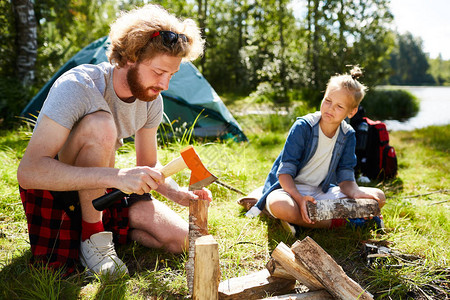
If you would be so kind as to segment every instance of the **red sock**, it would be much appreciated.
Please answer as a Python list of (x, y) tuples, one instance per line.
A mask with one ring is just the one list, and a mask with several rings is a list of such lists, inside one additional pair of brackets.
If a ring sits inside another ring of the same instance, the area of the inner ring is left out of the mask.
[(82, 233), (81, 237), (82, 241), (84, 241), (89, 238), (90, 238), (91, 235), (104, 231), (104, 229), (102, 221), (101, 221), (94, 223), (89, 223), (82, 220)]
[(331, 222), (330, 229), (337, 228), (345, 225), (346, 224), (346, 220), (344, 219), (332, 219)]

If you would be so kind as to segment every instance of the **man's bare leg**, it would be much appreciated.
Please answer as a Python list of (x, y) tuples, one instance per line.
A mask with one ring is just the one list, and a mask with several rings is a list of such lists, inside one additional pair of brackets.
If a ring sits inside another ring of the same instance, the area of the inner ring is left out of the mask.
[(188, 240), (189, 226), (187, 222), (182, 219), (179, 215), (162, 202), (155, 200), (149, 201), (140, 201), (135, 203), (130, 207), (129, 212), (130, 228), (132, 228), (130, 235), (131, 239), (149, 248), (163, 248), (172, 253), (181, 253), (188, 249)]
[[(100, 111), (84, 117), (71, 132), (66, 143), (58, 154), (60, 161), (72, 165), (82, 167), (113, 167), (115, 156), (115, 146), (117, 134), (114, 122), (111, 115), (106, 112)], [(103, 189), (97, 189), (93, 190), (80, 190), (79, 195), (83, 221), (91, 223), (97, 222), (101, 220), (101, 213), (94, 208), (92, 204), (92, 200), (103, 195), (106, 191)]]
[[(71, 132), (65, 144), (58, 155), (60, 161), (72, 165), (82, 167), (113, 167), (115, 158), (115, 147), (117, 135), (115, 124), (111, 115), (106, 112), (100, 111), (84, 117)], [(112, 233), (103, 231), (102, 218), (102, 212), (96, 210), (92, 204), (92, 200), (104, 194), (106, 189), (102, 189), (82, 190), (78, 191), (79, 195), (83, 225), (83, 238), (80, 248), (80, 259), (83, 265), (95, 273), (100, 274), (113, 274), (127, 272), (125, 264), (117, 257), (112, 240)]]

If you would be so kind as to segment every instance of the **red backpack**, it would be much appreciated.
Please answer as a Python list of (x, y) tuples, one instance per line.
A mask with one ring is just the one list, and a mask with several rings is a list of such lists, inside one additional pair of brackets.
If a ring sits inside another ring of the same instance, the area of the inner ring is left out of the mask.
[(389, 145), (389, 134), (384, 123), (380, 121), (374, 121), (364, 116), (362, 120), (355, 129), (357, 142), (356, 145), (356, 154), (358, 161), (356, 170), (371, 179), (377, 179), (381, 180), (393, 178), (397, 175), (398, 166), (396, 153), (394, 148)]

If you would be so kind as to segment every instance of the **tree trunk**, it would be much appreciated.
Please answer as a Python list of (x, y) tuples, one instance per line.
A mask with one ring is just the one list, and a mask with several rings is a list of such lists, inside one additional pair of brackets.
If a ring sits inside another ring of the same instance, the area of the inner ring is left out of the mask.
[(285, 11), (284, 10), (284, 5), (283, 0), (278, 0), (278, 27), (280, 43), (280, 55), (279, 59), (281, 60), (280, 65), (280, 76), (282, 91), (282, 102), (285, 102), (287, 99), (287, 87), (286, 85), (288, 84), (286, 79), (285, 54), (284, 28), (283, 19)]
[(345, 36), (346, 26), (345, 4), (344, 0), (340, 0), (340, 5), (339, 10), (337, 14), (338, 15), (339, 29), (339, 50), (338, 48), (339, 57), (341, 57), (341, 63), (339, 63), (339, 67), (341, 67), (343, 61), (344, 63), (347, 61), (346, 58), (347, 44)]
[(312, 46), (312, 78), (313, 80), (312, 85), (315, 90), (320, 90), (321, 86), (319, 71), (319, 51), (320, 53), (319, 44), (319, 17), (320, 19), (319, 11), (319, 0), (314, 0), (313, 3), (314, 6), (313, 11), (313, 20), (314, 26)]
[(33, 1), (27, 0), (12, 0), (12, 5), (15, 17), (17, 37), (16, 39), (18, 56), (17, 57), (17, 76), (21, 81), (23, 85), (28, 85), (34, 80), (35, 76), (34, 72), (37, 54), (37, 24), (34, 9)]
[[(207, 7), (207, 0), (199, 0), (197, 1), (198, 9), (198, 17), (199, 25), (201, 32), (203, 38), (206, 38), (206, 34), (205, 29), (206, 25)], [(205, 69), (206, 55), (207, 47), (205, 46), (204, 52), (201, 58), (200, 59), (200, 70), (204, 75), (206, 71)]]
[(311, 45), (312, 37), (311, 32), (312, 28), (311, 19), (312, 13), (311, 0), (307, 0), (307, 40), (306, 38), (307, 46), (307, 55), (306, 55), (308, 64), (311, 64), (311, 50), (312, 46)]
[[(245, 25), (242, 23), (248, 18), (246, 10), (247, 5), (246, 0), (242, 6), (239, 2), (235, 9), (236, 9), (238, 17), (237, 21), (238, 41), (237, 42), (236, 57), (239, 57), (239, 53), (240, 49), (244, 46), (244, 43), (243, 38), (244, 40)], [(242, 75), (241, 68), (239, 63), (235, 63), (234, 66), (234, 73), (235, 87), (242, 88), (241, 84), (242, 82)]]

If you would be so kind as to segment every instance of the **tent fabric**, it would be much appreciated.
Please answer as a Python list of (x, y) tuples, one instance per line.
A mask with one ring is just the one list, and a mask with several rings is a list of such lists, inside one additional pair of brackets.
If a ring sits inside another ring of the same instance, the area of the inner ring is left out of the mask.
[[(192, 63), (187, 62), (180, 65), (180, 69), (171, 79), (168, 90), (161, 93), (163, 97), (164, 107), (164, 112), (167, 117), (163, 122), (172, 123), (174, 127), (180, 126), (186, 123), (189, 128), (197, 118), (194, 127), (194, 136), (203, 137), (233, 138), (237, 141), (247, 141), (246, 137), (238, 123), (226, 107), (218, 95), (209, 83)], [(108, 37), (103, 37), (86, 46), (61, 67), (57, 72), (30, 101), (21, 114), (23, 117), (37, 116), (42, 106), (53, 83), (65, 72), (81, 64), (98, 64), (102, 62), (108, 61), (106, 53), (110, 43)]]

